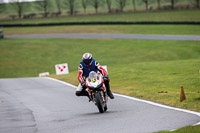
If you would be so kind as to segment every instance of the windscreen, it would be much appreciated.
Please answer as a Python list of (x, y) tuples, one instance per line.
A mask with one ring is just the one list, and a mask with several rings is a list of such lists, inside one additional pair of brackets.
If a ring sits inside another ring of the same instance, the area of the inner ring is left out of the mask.
[(95, 82), (99, 79), (99, 75), (95, 72), (94, 71), (90, 72), (90, 73), (88, 78), (90, 82)]

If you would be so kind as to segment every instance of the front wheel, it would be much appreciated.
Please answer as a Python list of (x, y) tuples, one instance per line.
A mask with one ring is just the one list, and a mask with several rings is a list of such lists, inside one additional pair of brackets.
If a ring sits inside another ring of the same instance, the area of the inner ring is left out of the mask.
[(100, 113), (103, 113), (104, 111), (103, 104), (103, 100), (100, 92), (96, 92), (95, 94), (95, 98), (96, 104), (98, 108)]
[(104, 109), (104, 111), (107, 111), (107, 104), (105, 104)]

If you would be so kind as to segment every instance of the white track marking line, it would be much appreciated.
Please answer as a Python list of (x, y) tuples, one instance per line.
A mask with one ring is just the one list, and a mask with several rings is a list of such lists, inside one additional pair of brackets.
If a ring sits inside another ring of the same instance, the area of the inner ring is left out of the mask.
[(199, 122), (195, 124), (193, 124), (193, 126), (200, 125), (200, 122)]
[[(174, 110), (183, 112), (191, 114), (196, 115), (199, 117), (200, 117), (200, 113), (198, 112), (188, 110), (184, 109), (180, 109), (180, 108), (173, 107), (161, 104), (150, 101), (145, 100), (136, 98), (133, 97), (120, 94), (114, 93), (114, 95), (122, 97), (133, 100), (149, 104), (160, 107)], [(45, 77), (45, 78), (56, 81), (71, 87), (76, 88), (78, 87), (76, 86), (75, 86), (69, 83), (56, 79), (49, 77)], [(198, 123), (194, 124), (193, 125), (193, 126), (200, 125), (200, 120)]]
[(41, 78), (45, 78), (56, 81), (71, 87), (76, 88), (78, 87), (76, 86), (71, 84), (60, 80), (49, 77), (43, 77)]
[(176, 131), (178, 129), (174, 129), (172, 130), (168, 130), (171, 132)]

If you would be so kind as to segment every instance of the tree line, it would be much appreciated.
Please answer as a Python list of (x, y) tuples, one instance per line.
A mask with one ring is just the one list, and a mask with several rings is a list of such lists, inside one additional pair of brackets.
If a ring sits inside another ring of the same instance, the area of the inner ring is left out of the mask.
[[(156, 10), (167, 9), (175, 9), (176, 4), (182, 0), (47, 0), (31, 2), (20, 2), (20, 0), (12, 0), (13, 3), (10, 3), (9, 6), (11, 5), (12, 7), (17, 13), (18, 18), (30, 18), (35, 17), (36, 13), (34, 13), (26, 14), (25, 9), (29, 8), (30, 5), (35, 8), (34, 10), (38, 12), (42, 10), (42, 13), (43, 17), (54, 16), (59, 16), (64, 11), (62, 10), (67, 10), (69, 15), (73, 15), (77, 13), (77, 5), (79, 5), (79, 8), (82, 8), (84, 13), (87, 13), (87, 10), (88, 6), (93, 7), (95, 11), (95, 13), (99, 13), (99, 9), (102, 5), (107, 7), (107, 11), (108, 13), (117, 12), (124, 12), (126, 6), (132, 4), (133, 10), (133, 11), (137, 11), (137, 3), (144, 4), (145, 8), (145, 10), (153, 10), (151, 9), (153, 8), (148, 5), (153, 2), (156, 3)], [(188, 0), (188, 3), (193, 4), (194, 7), (199, 8), (200, 8), (200, 0)], [(2, 12), (6, 9), (8, 4), (0, 4), (0, 12)], [(162, 6), (162, 3), (167, 1), (170, 4), (167, 6)], [(57, 11), (52, 13), (51, 9), (52, 5)], [(116, 6), (115, 7), (115, 8), (112, 7)]]

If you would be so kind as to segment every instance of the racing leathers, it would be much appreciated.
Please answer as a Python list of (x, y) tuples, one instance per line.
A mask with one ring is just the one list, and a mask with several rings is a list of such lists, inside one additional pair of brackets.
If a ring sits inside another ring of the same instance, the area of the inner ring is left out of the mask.
[(88, 65), (85, 65), (83, 61), (81, 62), (80, 63), (78, 70), (78, 77), (79, 83), (78, 87), (76, 91), (76, 95), (79, 96), (89, 96), (87, 91), (85, 91), (86, 87), (85, 80), (89, 75), (89, 74), (91, 71), (100, 72), (102, 75), (104, 79), (104, 81), (106, 88), (108, 96), (112, 99), (114, 99), (114, 97), (110, 89), (109, 80), (110, 80), (108, 76), (107, 71), (97, 62), (93, 59), (92, 60), (91, 65), (87, 66)]

